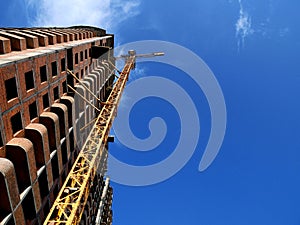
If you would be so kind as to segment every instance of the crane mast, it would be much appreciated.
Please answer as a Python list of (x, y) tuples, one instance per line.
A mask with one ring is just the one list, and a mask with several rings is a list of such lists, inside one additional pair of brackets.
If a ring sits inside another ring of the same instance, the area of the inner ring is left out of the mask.
[(60, 224), (73, 225), (80, 223), (86, 203), (87, 203), (90, 190), (93, 184), (92, 182), (97, 173), (98, 168), (101, 163), (101, 158), (104, 153), (106, 144), (113, 121), (115, 117), (120, 100), (131, 70), (135, 68), (136, 58), (143, 57), (161, 56), (165, 54), (161, 52), (137, 55), (134, 50), (130, 50), (127, 55), (123, 55), (119, 57), (115, 57), (116, 59), (125, 58), (125, 64), (106, 102), (104, 103), (99, 115), (97, 117), (89, 135), (71, 169), (49, 213), (44, 222), (44, 225), (56, 225)]

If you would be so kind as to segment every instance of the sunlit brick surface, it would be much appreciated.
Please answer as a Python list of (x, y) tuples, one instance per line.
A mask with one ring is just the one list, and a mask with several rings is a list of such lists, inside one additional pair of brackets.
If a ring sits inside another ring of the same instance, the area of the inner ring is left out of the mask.
[[(95, 111), (81, 99), (74, 98), (74, 94), (66, 85), (70, 85), (82, 92), (84, 96), (89, 96), (84, 87), (67, 73), (68, 68), (104, 101), (110, 90), (105, 88), (113, 83), (114, 77), (109, 69), (103, 66), (98, 59), (92, 57), (92, 46), (99, 46), (114, 47), (114, 36), (101, 29), (92, 27), (71, 27), (67, 28), (0, 28), (0, 121), (1, 130), (0, 137), (0, 224), (16, 224), (21, 225), (42, 224), (80, 150), (78, 144), (83, 142), (89, 133), (83, 131), (79, 136), (80, 128), (76, 121), (88, 122), (95, 116)], [(99, 194), (87, 203), (85, 216), (80, 224), (88, 224), (94, 220)], [(111, 201), (109, 197), (106, 204), (107, 218), (106, 224), (111, 224)], [(102, 177), (97, 177), (94, 189), (100, 191), (103, 184)], [(99, 102), (93, 100), (93, 104), (99, 106)], [(75, 109), (81, 109), (77, 113)], [(109, 196), (113, 194), (111, 189)]]

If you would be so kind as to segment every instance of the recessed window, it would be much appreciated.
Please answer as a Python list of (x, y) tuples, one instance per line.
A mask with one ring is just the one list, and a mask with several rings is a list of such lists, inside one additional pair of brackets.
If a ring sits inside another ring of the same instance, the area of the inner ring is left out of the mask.
[(35, 100), (34, 102), (29, 105), (29, 109), (30, 119), (31, 120), (37, 117), (37, 108)]
[(59, 91), (58, 86), (53, 89), (54, 95), (54, 100), (60, 99), (59, 98)]
[(52, 71), (52, 76), (56, 76), (57, 74), (57, 65), (56, 61), (55, 61), (51, 63)]
[(15, 133), (23, 129), (22, 124), (21, 113), (19, 112), (17, 113), (13, 116), (11, 118), (11, 122), (13, 133)]
[(47, 81), (47, 74), (46, 65), (45, 65), (41, 67), (40, 68), (40, 75), (41, 83)]
[(5, 80), (5, 84), (6, 92), (7, 101), (8, 101), (14, 98), (18, 97), (18, 95), (16, 83), (16, 79), (14, 77), (12, 78), (11, 78), (7, 80)]
[(61, 146), (62, 160), (64, 165), (65, 164), (69, 161), (68, 160), (67, 147), (66, 140), (64, 140)]
[(74, 87), (74, 79), (72, 75), (68, 73), (67, 74), (67, 85), (71, 85), (69, 86)]
[(76, 53), (75, 56), (75, 64), (78, 64), (78, 53)]
[(36, 212), (35, 208), (34, 201), (31, 200), (34, 199), (32, 191), (32, 188), (28, 193), (24, 199), (21, 204), (22, 204), (23, 212), (24, 212), (24, 216), (28, 221), (32, 221), (35, 217), (36, 216)]
[(57, 154), (55, 154), (52, 159), (51, 162), (52, 168), (53, 180), (57, 179), (59, 175), (59, 172), (58, 167), (59, 169), (58, 163), (58, 159)]
[(79, 80), (79, 73), (76, 73), (76, 76)]
[(49, 100), (48, 93), (44, 95), (43, 98), (43, 105), (44, 109), (48, 107), (49, 107)]
[(81, 50), (80, 55), (80, 61), (83, 61), (83, 52)]
[(40, 176), (38, 178), (39, 183), (39, 187), (42, 199), (42, 200), (47, 197), (48, 193), (49, 195), (48, 183), (46, 169), (44, 169)]
[(62, 58), (61, 61), (61, 71), (65, 71), (66, 70), (65, 63), (66, 65), (65, 59), (66, 58)]
[(33, 72), (32, 70), (25, 73), (25, 78), (26, 90), (29, 90), (34, 88), (34, 81)]
[(83, 68), (81, 71), (81, 78), (83, 78), (84, 74)]
[(73, 53), (72, 49), (68, 49), (67, 52), (67, 68), (71, 70), (73, 70)]
[(63, 93), (67, 93), (67, 82), (65, 80), (62, 84), (63, 89)]
[(86, 48), (85, 53), (85, 59), (89, 58), (88, 57), (88, 52)]

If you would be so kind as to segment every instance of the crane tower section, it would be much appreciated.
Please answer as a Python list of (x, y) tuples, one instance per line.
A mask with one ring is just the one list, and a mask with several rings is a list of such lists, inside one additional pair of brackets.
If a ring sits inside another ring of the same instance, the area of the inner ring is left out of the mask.
[[(115, 118), (120, 100), (131, 70), (135, 68), (136, 59), (140, 57), (146, 57), (161, 56), (165, 54), (161, 52), (146, 54), (142, 54), (138, 55), (134, 50), (130, 50), (127, 55), (122, 55), (118, 57), (113, 57), (116, 59), (125, 59), (125, 64), (122, 71), (119, 71), (119, 76), (113, 87), (111, 92), (106, 101), (101, 104), (103, 106), (93, 125), (93, 126), (81, 150), (68, 175), (43, 225), (54, 225), (63, 224), (72, 225), (79, 224), (84, 213), (84, 210), (89, 198), (100, 195), (100, 200), (98, 210), (94, 212), (95, 224), (111, 224), (112, 218), (111, 212), (107, 214), (102, 213), (107, 210), (105, 202), (112, 200), (112, 190), (109, 184), (109, 180), (107, 177), (105, 183), (102, 181), (103, 186), (95, 190), (93, 182), (103, 178), (99, 174), (106, 166), (103, 160), (107, 155), (107, 143), (114, 118)], [(92, 202), (97, 199), (91, 199)], [(109, 63), (114, 66), (110, 61)]]

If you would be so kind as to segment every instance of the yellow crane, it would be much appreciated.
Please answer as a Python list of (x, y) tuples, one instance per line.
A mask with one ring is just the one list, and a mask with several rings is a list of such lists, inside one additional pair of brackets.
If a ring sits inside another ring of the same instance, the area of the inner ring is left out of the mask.
[(130, 50), (127, 55), (121, 55), (115, 59), (124, 58), (125, 60), (125, 64), (123, 70), (118, 74), (120, 74), (106, 102), (104, 103), (99, 115), (97, 117), (89, 135), (72, 167), (51, 209), (44, 222), (44, 225), (56, 225), (60, 224), (73, 225), (80, 223), (85, 206), (86, 205), (94, 177), (97, 173), (97, 170), (101, 161), (101, 157), (104, 152), (111, 126), (115, 117), (122, 93), (129, 76), (131, 70), (135, 68), (136, 58), (143, 57), (163, 56), (164, 52), (159, 52), (148, 54), (143, 54), (137, 55), (134, 50)]

